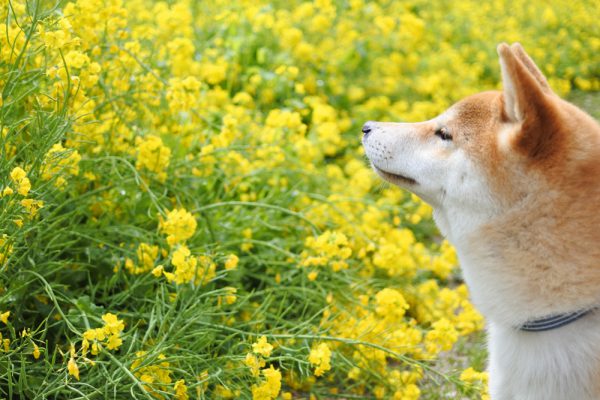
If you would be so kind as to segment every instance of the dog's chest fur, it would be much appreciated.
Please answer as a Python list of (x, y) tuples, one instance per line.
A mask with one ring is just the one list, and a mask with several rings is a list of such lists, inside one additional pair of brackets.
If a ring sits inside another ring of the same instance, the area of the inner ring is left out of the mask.
[(595, 314), (556, 330), (545, 332), (521, 332), (509, 326), (498, 325), (489, 321), (488, 336), (490, 354), (489, 367), (490, 377), (490, 394), (494, 400), (596, 400), (600, 398), (600, 361), (597, 357), (600, 353), (600, 315)]
[[(454, 244), (458, 253), (464, 277), (470, 289), (474, 303), (488, 320), (488, 336), (490, 384), (490, 393), (493, 400), (585, 400), (600, 399), (600, 310), (568, 325), (548, 332), (521, 332), (518, 327), (531, 319), (554, 314), (577, 311), (594, 301), (585, 291), (575, 293), (573, 297), (559, 291), (555, 296), (551, 280), (546, 274), (551, 274), (553, 268), (561, 270), (569, 266), (552, 255), (552, 249), (541, 249), (532, 260), (507, 243), (507, 236), (513, 241), (519, 235), (525, 235), (531, 245), (525, 248), (526, 253), (537, 243), (543, 242), (540, 238), (547, 228), (536, 226), (535, 222), (528, 223), (528, 229), (515, 232), (518, 226), (514, 221), (493, 223), (493, 232), (486, 229), (485, 218), (468, 209), (462, 208), (453, 212), (435, 212), (436, 221), (441, 230)], [(547, 261), (549, 268), (540, 275), (532, 274), (533, 263)], [(560, 281), (569, 281), (564, 274)], [(548, 292), (543, 295), (545, 286)], [(543, 254), (549, 256), (545, 261)], [(519, 266), (517, 260), (523, 260)]]
[(546, 309), (560, 307), (561, 299), (557, 298), (556, 303), (548, 307), (547, 303), (537, 302), (521, 286), (522, 281), (511, 279), (500, 260), (492, 257), (485, 259), (489, 254), (477, 251), (477, 244), (472, 241), (470, 245), (457, 247), (465, 279), (470, 287), (474, 303), (486, 315), (488, 322), (488, 345), (489, 351), (490, 393), (493, 400), (566, 400), (570, 399), (585, 400), (600, 399), (600, 312), (596, 311), (566, 326), (546, 332), (526, 332), (516, 329), (534, 315), (547, 315)]

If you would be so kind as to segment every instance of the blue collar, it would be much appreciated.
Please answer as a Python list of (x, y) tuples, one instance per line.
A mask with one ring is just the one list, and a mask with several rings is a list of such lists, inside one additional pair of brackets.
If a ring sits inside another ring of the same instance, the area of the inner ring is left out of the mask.
[(594, 311), (597, 308), (590, 308), (570, 313), (560, 314), (554, 315), (540, 319), (527, 322), (518, 327), (519, 330), (529, 332), (541, 332), (556, 329), (567, 325), (578, 320)]

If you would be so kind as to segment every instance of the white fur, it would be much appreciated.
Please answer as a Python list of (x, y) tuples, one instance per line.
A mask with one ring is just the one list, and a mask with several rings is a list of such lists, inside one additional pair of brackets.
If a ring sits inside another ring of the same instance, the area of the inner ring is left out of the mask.
[[(410, 185), (409, 189), (434, 207), (434, 217), (442, 233), (452, 242), (468, 235), (490, 219), (495, 213), (497, 207), (490, 193), (484, 178), (473, 163), (461, 149), (455, 148), (452, 142), (442, 140), (433, 134), (436, 128), (443, 125), (456, 116), (452, 109), (432, 120), (420, 123), (370, 123), (373, 130), (363, 142), (366, 154), (374, 167), (384, 171), (409, 177), (417, 181), (417, 185)], [(432, 135), (424, 138), (417, 135), (418, 128), (430, 128)], [(440, 157), (439, 153), (445, 153), (447, 157)]]
[(600, 321), (600, 315), (592, 315), (556, 330), (545, 332), (523, 332), (516, 330), (512, 326), (497, 324), (493, 321), (489, 321), (488, 332), (489, 350), (490, 396), (494, 400), (598, 400), (589, 387), (589, 382), (593, 381), (600, 351), (600, 332), (597, 328)]

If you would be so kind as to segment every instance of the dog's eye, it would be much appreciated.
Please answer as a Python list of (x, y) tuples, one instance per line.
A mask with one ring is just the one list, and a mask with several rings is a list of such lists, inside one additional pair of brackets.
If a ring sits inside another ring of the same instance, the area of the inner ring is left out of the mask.
[(435, 132), (435, 135), (442, 139), (442, 140), (451, 141), (452, 139), (452, 135), (451, 135), (446, 127), (440, 127), (442, 128), (438, 128)]

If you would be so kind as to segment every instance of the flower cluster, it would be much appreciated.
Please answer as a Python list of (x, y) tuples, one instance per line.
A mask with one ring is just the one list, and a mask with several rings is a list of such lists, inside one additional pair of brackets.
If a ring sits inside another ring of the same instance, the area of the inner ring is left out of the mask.
[(91, 354), (96, 355), (98, 354), (101, 348), (102, 344), (104, 344), (108, 350), (117, 350), (122, 344), (121, 334), (125, 326), (123, 321), (118, 319), (116, 315), (109, 313), (102, 315), (102, 319), (104, 322), (104, 326), (100, 328), (89, 329), (83, 333), (83, 338), (81, 346), (84, 357), (90, 349), (90, 342), (91, 344)]
[(331, 369), (331, 351), (326, 343), (322, 343), (318, 345), (318, 346), (311, 350), (308, 359), (310, 363), (316, 366), (316, 368), (314, 372), (315, 376), (321, 376), (327, 371)]
[(160, 228), (162, 232), (168, 235), (167, 240), (168, 244), (172, 246), (178, 243), (183, 242), (193, 236), (197, 226), (196, 220), (193, 215), (184, 209), (175, 209), (168, 212), (165, 220), (161, 220)]
[[(101, 328), (88, 329), (83, 333), (81, 341), (81, 351), (79, 355), (74, 345), (70, 345), (69, 357), (67, 368), (68, 374), (74, 376), (78, 381), (80, 378), (80, 372), (77, 360), (79, 359), (94, 366), (94, 361), (87, 357), (89, 353), (94, 356), (98, 356), (105, 346), (107, 350), (114, 351), (119, 349), (123, 342), (121, 335), (125, 327), (124, 321), (119, 319), (115, 314), (107, 313), (102, 316), (104, 324)], [(35, 345), (34, 352), (34, 358), (36, 350), (39, 354), (39, 350)]]

